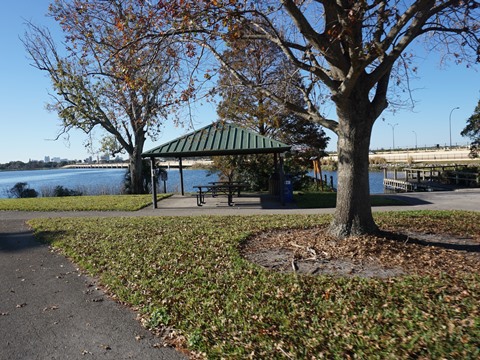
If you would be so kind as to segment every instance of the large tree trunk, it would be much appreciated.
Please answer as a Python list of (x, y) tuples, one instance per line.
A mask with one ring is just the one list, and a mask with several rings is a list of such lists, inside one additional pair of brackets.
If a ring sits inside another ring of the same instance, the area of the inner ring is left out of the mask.
[(371, 208), (369, 181), (369, 147), (373, 121), (369, 120), (368, 111), (368, 102), (363, 107), (357, 102), (352, 106), (347, 106), (342, 109), (337, 108), (339, 117), (338, 148), (338, 170), (337, 203), (333, 221), (330, 226), (330, 233), (340, 238), (357, 235), (377, 233), (378, 229), (373, 219)]
[(135, 146), (132, 153), (129, 158), (129, 166), (131, 186), (131, 194), (143, 194), (147, 192), (147, 188), (146, 190), (144, 184), (145, 181), (143, 171), (143, 160), (141, 156), (143, 151), (143, 147), (144, 141), (143, 136), (139, 136), (136, 141)]
[(130, 192), (133, 194), (141, 194), (145, 193), (144, 186), (143, 168), (143, 164), (141, 156), (134, 154), (129, 158), (130, 183)]

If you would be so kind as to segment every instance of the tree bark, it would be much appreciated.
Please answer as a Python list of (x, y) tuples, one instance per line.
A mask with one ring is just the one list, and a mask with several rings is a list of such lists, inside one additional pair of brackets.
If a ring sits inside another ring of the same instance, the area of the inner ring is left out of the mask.
[(144, 139), (143, 137), (139, 137), (136, 141), (134, 146), (133, 151), (130, 155), (129, 160), (129, 166), (131, 186), (131, 194), (143, 194), (147, 192), (147, 188), (146, 190), (144, 184), (145, 181), (143, 171), (143, 160), (141, 156), (143, 151)]
[(337, 111), (339, 118), (338, 147), (338, 168), (337, 203), (334, 218), (329, 229), (330, 233), (340, 238), (351, 236), (376, 233), (378, 228), (373, 219), (371, 208), (369, 181), (369, 148), (371, 133), (374, 121), (368, 113), (371, 113), (368, 102), (364, 102), (365, 106), (361, 106), (361, 102), (356, 101), (344, 106), (337, 105)]

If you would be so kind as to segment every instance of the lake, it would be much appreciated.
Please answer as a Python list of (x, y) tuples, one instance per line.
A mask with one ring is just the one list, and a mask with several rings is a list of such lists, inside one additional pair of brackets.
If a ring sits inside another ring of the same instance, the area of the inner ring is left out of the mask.
[[(119, 193), (122, 187), (123, 179), (126, 169), (51, 169), (45, 170), (0, 171), (0, 198), (4, 198), (8, 197), (8, 190), (12, 188), (16, 183), (25, 182), (32, 188), (36, 190), (40, 195), (51, 193), (56, 186), (62, 186), (65, 188), (82, 191), (85, 194), (110, 194)], [(184, 169), (184, 186), (186, 192), (194, 192), (193, 186), (204, 184), (208, 182), (217, 180), (217, 175), (212, 175), (208, 176), (208, 170), (192, 169)], [(383, 172), (370, 172), (370, 188), (372, 194), (384, 193), (383, 182)], [(178, 168), (168, 170), (167, 192), (180, 192), (180, 180)], [(329, 184), (331, 176), (335, 187), (337, 183), (337, 173), (334, 171), (322, 171), (323, 175), (327, 175)], [(163, 183), (161, 183), (159, 190), (163, 192)]]
[[(127, 169), (99, 169), (60, 169), (38, 170), (10, 171), (0, 171), (0, 198), (4, 198), (8, 197), (8, 190), (12, 188), (16, 183), (23, 182), (27, 183), (29, 187), (34, 189), (41, 195), (51, 193), (56, 186), (62, 186), (66, 188), (80, 191), (86, 194), (115, 194), (121, 192), (124, 176)], [(194, 170), (184, 169), (184, 186), (186, 192), (192, 192), (194, 185), (204, 184), (205, 182), (218, 180), (216, 175), (207, 176), (208, 170)], [(180, 178), (178, 169), (170, 169), (168, 171), (167, 192), (180, 192)], [(163, 191), (163, 183), (161, 183), (160, 190)]]

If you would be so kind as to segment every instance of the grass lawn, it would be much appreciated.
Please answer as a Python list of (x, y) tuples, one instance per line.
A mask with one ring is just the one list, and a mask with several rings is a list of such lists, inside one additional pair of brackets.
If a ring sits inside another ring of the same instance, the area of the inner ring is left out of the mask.
[[(294, 195), (295, 202), (299, 208), (335, 208), (336, 204), (336, 192), (299, 192)], [(370, 197), (372, 206), (384, 206), (401, 205), (405, 205), (405, 203), (399, 200), (391, 198), (385, 195), (372, 195)]]
[[(147, 194), (145, 195), (109, 195), (87, 196), (51, 197), (33, 198), (9, 199), (0, 199), (0, 211), (134, 211), (139, 210), (151, 204), (152, 204), (152, 195)], [(157, 196), (159, 200), (172, 195), (169, 194), (161, 194)]]
[[(147, 194), (145, 195), (109, 195), (85, 196), (50, 197), (11, 199), (0, 199), (0, 211), (137, 211), (151, 204), (152, 200), (151, 195)], [(294, 198), (296, 203), (299, 208), (334, 208), (336, 205), (336, 192), (313, 192), (311, 193), (301, 192), (295, 194)], [(384, 195), (371, 195), (372, 206), (404, 205), (404, 203), (398, 200), (390, 198)], [(172, 195), (170, 194), (158, 194), (159, 201)]]
[[(269, 359), (348, 359), (420, 359), (476, 359), (480, 357), (480, 275), (476, 274), (425, 276), (409, 276), (385, 279), (345, 278), (329, 276), (312, 276), (280, 273), (266, 270), (243, 259), (238, 248), (250, 235), (270, 229), (306, 228), (329, 222), (331, 216), (315, 215), (272, 216), (239, 216), (86, 218), (36, 219), (29, 222), (38, 238), (59, 249), (89, 273), (96, 276), (118, 300), (129, 304), (142, 314), (145, 326), (153, 330), (168, 327), (176, 331), (178, 342), (191, 351), (212, 359), (240, 359), (244, 358)], [(374, 215), (379, 226), (410, 226), (455, 234), (480, 233), (480, 212), (390, 212)]]

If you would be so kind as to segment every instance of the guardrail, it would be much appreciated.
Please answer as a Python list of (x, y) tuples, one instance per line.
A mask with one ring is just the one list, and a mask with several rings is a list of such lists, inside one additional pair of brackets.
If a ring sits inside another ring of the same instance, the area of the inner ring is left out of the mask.
[[(458, 150), (438, 150), (416, 151), (409, 151), (401, 152), (397, 151), (393, 152), (378, 152), (369, 154), (369, 158), (372, 162), (376, 159), (383, 159), (389, 163), (401, 163), (420, 162), (463, 161), (480, 161), (477, 159), (471, 159), (469, 156), (471, 152), (467, 149), (460, 149)], [(338, 159), (337, 155), (331, 155), (325, 159), (336, 161)]]

